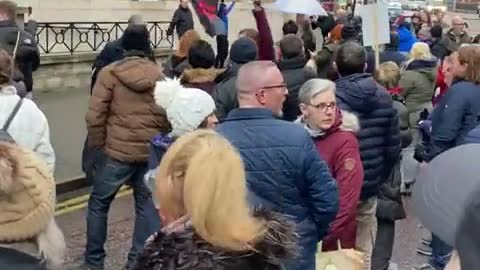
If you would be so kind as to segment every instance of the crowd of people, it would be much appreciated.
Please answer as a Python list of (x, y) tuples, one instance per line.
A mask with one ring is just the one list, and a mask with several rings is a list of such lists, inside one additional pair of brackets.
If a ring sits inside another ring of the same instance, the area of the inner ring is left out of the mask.
[[(145, 21), (138, 15), (132, 16), (122, 38), (107, 44), (94, 63), (86, 123), (88, 132), (82, 166), (92, 187), (88, 203), (85, 254), (72, 269), (104, 269), (109, 209), (117, 193), (124, 184), (132, 187), (135, 204), (135, 218), (132, 241), (125, 268), (129, 270), (164, 269), (265, 269), (316, 270), (316, 253), (353, 249), (362, 253), (361, 269), (383, 270), (396, 269), (392, 259), (396, 221), (407, 218), (401, 193), (411, 193), (418, 176), (450, 150), (466, 143), (480, 143), (480, 46), (472, 43), (461, 18), (454, 17), (450, 24), (440, 14), (433, 19), (423, 11), (410, 19), (401, 17), (391, 22), (390, 41), (379, 54), (380, 66), (375, 66), (375, 53), (362, 45), (361, 21), (342, 10), (327, 16), (307, 18), (302, 22), (287, 21), (282, 27), (283, 37), (275, 43), (262, 1), (254, 0), (252, 13), (258, 29), (242, 29), (229, 49), (228, 43), (228, 15), (235, 3), (220, 2), (219, 15), (227, 30), (217, 36), (217, 52), (197, 33), (187, 0), (181, 0), (168, 31), (172, 35), (175, 28), (180, 39), (178, 47), (162, 67), (156, 62)], [(50, 140), (47, 119), (26, 93), (31, 92), (31, 73), (38, 65), (38, 59), (30, 63), (33, 44), (27, 44), (28, 34), (12, 27), (16, 5), (9, 1), (0, 1), (0, 29), (5, 25), (16, 39), (14, 46), (0, 48), (0, 184), (0, 269), (64, 269), (65, 240), (54, 220), (55, 198), (54, 180), (55, 156)], [(454, 253), (452, 269), (475, 269), (468, 266), (478, 265), (479, 244), (468, 247), (443, 233), (457, 228), (441, 229), (424, 214), (419, 217), (434, 233), (420, 244), (417, 252), (429, 256), (429, 263), (414, 268), (422, 270), (444, 270)], [(422, 183), (419, 198), (437, 190)], [(476, 230), (468, 230), (463, 220), (461, 239), (467, 239)], [(25, 76), (19, 81), (16, 76), (17, 66)]]

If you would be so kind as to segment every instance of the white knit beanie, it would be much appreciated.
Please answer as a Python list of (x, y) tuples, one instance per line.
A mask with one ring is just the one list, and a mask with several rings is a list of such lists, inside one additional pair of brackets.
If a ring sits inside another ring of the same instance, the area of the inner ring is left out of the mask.
[(178, 79), (167, 79), (163, 81), (157, 82), (155, 90), (155, 96), (156, 104), (167, 112), (167, 117), (172, 127), (170, 135), (175, 138), (192, 131), (198, 128), (203, 121), (211, 114), (215, 111), (215, 104), (211, 96), (206, 92), (202, 90), (194, 88), (184, 88)]

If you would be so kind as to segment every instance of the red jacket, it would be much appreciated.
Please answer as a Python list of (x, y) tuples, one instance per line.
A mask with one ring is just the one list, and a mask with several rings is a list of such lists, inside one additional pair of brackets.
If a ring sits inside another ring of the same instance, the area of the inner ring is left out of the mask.
[(274, 49), (274, 44), (272, 35), (271, 31), (266, 14), (264, 9), (262, 7), (262, 10), (258, 11), (253, 10), (253, 14), (255, 18), (259, 35), (258, 38), (258, 60), (268, 60), (273, 61), (275, 60)]
[(435, 87), (435, 92), (432, 101), (433, 106), (435, 106), (443, 96), (444, 96), (448, 89), (448, 86), (445, 81), (445, 77), (443, 71), (443, 67), (441, 66), (438, 67), (437, 72)]
[(359, 201), (364, 175), (362, 163), (360, 158), (359, 145), (355, 134), (359, 129), (359, 125), (357, 117), (352, 114), (338, 110), (335, 124), (332, 127), (324, 136), (314, 139), (316, 146), (322, 157), (328, 165), (332, 175), (336, 180), (338, 188), (339, 198), (339, 210), (335, 220), (330, 225), (330, 232), (323, 240), (323, 250), (328, 251), (337, 250), (337, 240), (340, 240), (342, 247), (347, 249), (355, 247), (357, 224), (356, 225), (357, 206)]

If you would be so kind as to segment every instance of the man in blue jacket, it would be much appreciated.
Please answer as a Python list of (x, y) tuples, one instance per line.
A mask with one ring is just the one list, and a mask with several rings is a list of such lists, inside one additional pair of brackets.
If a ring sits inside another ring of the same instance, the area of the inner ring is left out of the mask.
[(337, 49), (334, 65), (340, 77), (336, 82), (337, 92), (336, 90), (337, 106), (343, 110), (351, 112), (358, 116), (361, 128), (357, 135), (359, 142), (361, 157), (364, 169), (364, 181), (361, 194), (361, 202), (358, 207), (357, 222), (357, 248), (363, 252), (366, 265), (365, 269), (370, 269), (370, 261), (375, 239), (377, 224), (376, 216), (377, 198), (380, 188), (385, 181), (396, 163), (400, 157), (401, 145), (400, 137), (399, 120), (392, 98), (388, 92), (376, 83), (371, 74), (365, 72), (367, 68), (367, 53), (364, 47), (355, 42), (347, 42)]
[(320, 157), (314, 146), (313, 142), (305, 130), (296, 124), (276, 119), (282, 115), (283, 103), (288, 93), (282, 74), (274, 63), (270, 61), (255, 61), (244, 65), (240, 68), (236, 84), (239, 108), (230, 112), (224, 122), (219, 126), (217, 131), (229, 140), (239, 151), (242, 157), (247, 174), (247, 184), (252, 196), (251, 201), (254, 206), (262, 206), (289, 216), (296, 223), (299, 236), (299, 257), (290, 262), (286, 269), (315, 270), (315, 254), (317, 250), (317, 244), (327, 233), (330, 222), (334, 220), (338, 207), (338, 196), (336, 185), (329, 172), (327, 165)]

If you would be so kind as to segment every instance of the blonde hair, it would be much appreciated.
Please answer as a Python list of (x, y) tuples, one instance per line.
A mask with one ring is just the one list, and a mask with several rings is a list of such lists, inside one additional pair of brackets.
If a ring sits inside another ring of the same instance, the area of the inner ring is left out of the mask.
[(375, 70), (374, 76), (376, 81), (387, 89), (391, 89), (397, 87), (398, 87), (401, 76), (399, 66), (395, 63), (391, 61), (387, 61), (389, 62), (382, 63), (376, 71)]
[(252, 249), (253, 242), (264, 234), (266, 230), (263, 221), (252, 217), (247, 201), (247, 192), (244, 167), (240, 156), (228, 141), (213, 131), (205, 130), (198, 130), (182, 136), (171, 146), (163, 158), (156, 179), (156, 196), (159, 200), (160, 208), (164, 209), (176, 219), (186, 215), (190, 217), (195, 230), (201, 237), (212, 245), (232, 250), (243, 250), (247, 248)]
[(410, 51), (410, 60), (429, 60), (433, 58), (433, 56), (430, 51), (429, 45), (423, 42), (415, 42)]

